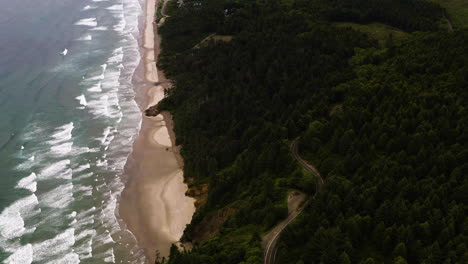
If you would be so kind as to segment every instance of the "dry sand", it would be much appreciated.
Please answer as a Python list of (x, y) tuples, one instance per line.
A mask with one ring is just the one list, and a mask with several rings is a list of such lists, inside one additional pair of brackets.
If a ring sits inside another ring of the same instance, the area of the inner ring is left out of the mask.
[[(141, 129), (133, 147), (133, 151), (128, 160), (125, 172), (128, 177), (128, 181), (120, 199), (119, 213), (129, 229), (137, 238), (139, 246), (144, 250), (147, 257), (147, 263), (154, 263), (157, 251), (162, 256), (168, 256), (171, 244), (177, 242), (181, 237), (186, 225), (190, 223), (192, 216), (195, 211), (194, 199), (186, 196), (187, 186), (183, 180), (183, 162), (175, 145), (175, 139), (172, 126), (172, 119), (169, 113), (165, 112), (155, 117), (147, 117), (143, 114)], [(152, 83), (165, 80), (163, 73), (158, 71), (155, 60), (159, 53), (159, 39), (153, 24), (156, 5), (156, 0), (146, 0), (146, 17), (143, 41), (144, 48), (143, 61), (145, 68), (144, 75), (147, 82)], [(142, 109), (157, 104), (164, 96), (164, 87), (160, 85), (156, 86), (149, 86), (138, 92), (146, 96)]]

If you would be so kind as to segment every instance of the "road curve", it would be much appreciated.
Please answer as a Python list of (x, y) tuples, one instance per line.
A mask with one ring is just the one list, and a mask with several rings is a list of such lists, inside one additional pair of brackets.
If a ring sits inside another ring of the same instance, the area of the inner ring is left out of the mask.
[(287, 218), (275, 227), (270, 232), (266, 237), (270, 236), (265, 243), (264, 264), (275, 264), (276, 248), (276, 244), (282, 231), (296, 218), (317, 194), (324, 183), (324, 181), (321, 175), (317, 169), (299, 156), (298, 149), (298, 143), (299, 137), (298, 137), (292, 141), (290, 146), (290, 150), (294, 158), (298, 161), (302, 168), (318, 176), (318, 179), (316, 187), (316, 191), (313, 197), (309, 199), (301, 206), (296, 210), (290, 213)]

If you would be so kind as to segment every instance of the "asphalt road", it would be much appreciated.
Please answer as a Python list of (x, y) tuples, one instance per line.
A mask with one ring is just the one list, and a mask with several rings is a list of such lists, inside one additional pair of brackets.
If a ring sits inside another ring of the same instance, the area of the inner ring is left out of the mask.
[(324, 183), (322, 176), (316, 168), (300, 157), (298, 150), (298, 143), (299, 137), (292, 141), (290, 148), (291, 153), (296, 160), (298, 161), (302, 168), (318, 176), (318, 180), (316, 186), (316, 192), (313, 197), (309, 199), (301, 206), (289, 214), (288, 217), (275, 227), (265, 236), (263, 244), (265, 248), (264, 259), (264, 264), (275, 264), (276, 248), (276, 244), (282, 231), (296, 218), (317, 194)]

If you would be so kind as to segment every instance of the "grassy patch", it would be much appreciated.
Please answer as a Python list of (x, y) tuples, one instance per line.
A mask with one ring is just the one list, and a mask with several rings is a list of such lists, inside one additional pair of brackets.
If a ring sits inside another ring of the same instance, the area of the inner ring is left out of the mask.
[(199, 48), (206, 47), (211, 41), (216, 42), (229, 42), (232, 40), (233, 36), (227, 35), (220, 35), (210, 34), (210, 35), (202, 40), (196, 45), (195, 44), (194, 48)]
[(438, 4), (447, 10), (448, 15), (451, 20), (453, 24), (454, 28), (463, 28), (468, 27), (468, 0), (430, 0)]
[(165, 14), (168, 16), (172, 16), (176, 14), (179, 7), (178, 1), (165, 0), (168, 1), (170, 1), (165, 5), (167, 5), (166, 7)]
[(162, 18), (163, 17), (162, 12), (163, 2), (165, 1), (161, 0), (158, 3), (158, 4), (156, 12), (156, 22), (159, 23), (159, 22)]
[(390, 36), (388, 35), (393, 35), (393, 39), (400, 39), (405, 37), (410, 34), (401, 30), (384, 24), (378, 23), (364, 24), (360, 24), (348, 22), (340, 22), (338, 23), (333, 23), (337, 26), (342, 27), (350, 27), (354, 29), (368, 34), (370, 38), (377, 40), (381, 44), (385, 43), (385, 40)]

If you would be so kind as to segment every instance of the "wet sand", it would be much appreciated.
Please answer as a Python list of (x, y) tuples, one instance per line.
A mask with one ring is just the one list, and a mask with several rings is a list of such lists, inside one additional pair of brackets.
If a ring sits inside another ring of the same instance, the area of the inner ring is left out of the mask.
[[(119, 213), (130, 231), (136, 236), (139, 245), (145, 252), (147, 263), (154, 263), (157, 251), (161, 257), (168, 256), (171, 244), (177, 242), (181, 237), (186, 225), (190, 223), (192, 216), (195, 211), (194, 199), (186, 196), (187, 186), (183, 180), (183, 162), (175, 145), (175, 139), (172, 127), (172, 119), (169, 113), (165, 112), (155, 117), (146, 117), (143, 113), (141, 129), (133, 147), (133, 151), (128, 160), (125, 171), (128, 178), (125, 188), (121, 195)], [(156, 4), (156, 0), (146, 0), (146, 14), (143, 41), (143, 59), (145, 82), (154, 83), (165, 80), (163, 73), (157, 70), (155, 60), (159, 53), (159, 36), (155, 34), (154, 19)], [(144, 110), (160, 101), (164, 96), (164, 87), (160, 85), (156, 86), (148, 85), (136, 91), (144, 101), (139, 107)]]

